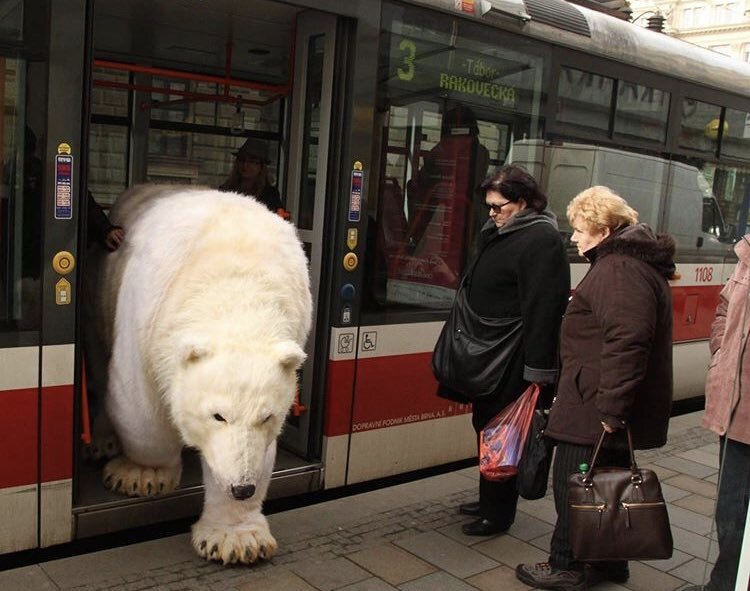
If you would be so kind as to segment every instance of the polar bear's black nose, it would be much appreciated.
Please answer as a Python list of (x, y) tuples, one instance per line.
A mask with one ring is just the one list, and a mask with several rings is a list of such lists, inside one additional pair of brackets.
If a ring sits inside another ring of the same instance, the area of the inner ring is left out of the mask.
[(237, 485), (239, 486), (232, 485), (231, 490), (233, 497), (238, 500), (244, 500), (249, 498), (253, 496), (256, 488), (255, 485), (250, 484), (246, 485)]

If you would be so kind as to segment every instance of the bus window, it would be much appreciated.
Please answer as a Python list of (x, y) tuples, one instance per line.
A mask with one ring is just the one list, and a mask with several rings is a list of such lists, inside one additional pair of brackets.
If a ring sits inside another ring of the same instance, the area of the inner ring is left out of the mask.
[(491, 30), (472, 22), (416, 8), (387, 4), (384, 10), (378, 94), (382, 124), (381, 169), (378, 198), (372, 210), (367, 275), (370, 309), (449, 309), (467, 260), (474, 251), (478, 232), (489, 216), (477, 189), (490, 169), (506, 162), (514, 140), (539, 136), (543, 57), (533, 54), (529, 41), (493, 35)]

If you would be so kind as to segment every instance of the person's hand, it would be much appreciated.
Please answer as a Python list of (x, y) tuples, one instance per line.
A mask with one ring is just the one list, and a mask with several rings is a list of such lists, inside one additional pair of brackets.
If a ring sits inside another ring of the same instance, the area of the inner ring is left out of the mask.
[(620, 426), (612, 426), (601, 420), (601, 424), (606, 432), (609, 434), (611, 434), (615, 432), (621, 428)]
[(109, 230), (105, 238), (105, 245), (110, 251), (114, 251), (118, 249), (122, 243), (125, 237), (125, 233), (123, 229), (119, 227), (114, 227)]
[(287, 221), (291, 219), (291, 213), (283, 208), (282, 206), (281, 208), (277, 208), (276, 213), (278, 215)]

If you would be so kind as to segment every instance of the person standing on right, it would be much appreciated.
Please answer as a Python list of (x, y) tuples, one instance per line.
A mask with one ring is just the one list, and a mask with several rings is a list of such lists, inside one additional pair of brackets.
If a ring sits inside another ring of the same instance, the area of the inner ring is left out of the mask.
[[(553, 491), (558, 518), (554, 529), (548, 563), (518, 564), (516, 574), (518, 579), (534, 588), (564, 591), (582, 591), (586, 588), (584, 564), (574, 558), (570, 544), (567, 482), (570, 475), (578, 471), (581, 464), (590, 462), (594, 447), (604, 429), (611, 434), (606, 437), (600, 455), (603, 465), (629, 467), (630, 460), (624, 426), (629, 425), (635, 449), (658, 448), (666, 443), (672, 398), (672, 303), (668, 279), (674, 276), (675, 241), (668, 235), (655, 233), (647, 225), (638, 223), (638, 213), (608, 187), (594, 186), (577, 195), (567, 207), (567, 216), (574, 231), (572, 238), (580, 254), (591, 262), (589, 271), (576, 288), (563, 318), (560, 345), (562, 366), (556, 398), (552, 405), (545, 435), (557, 443), (553, 467)], [(592, 563), (592, 568), (600, 578), (622, 583), (630, 577), (626, 561)]]
[(708, 583), (704, 586), (691, 586), (684, 591), (733, 591), (735, 587), (750, 495), (750, 395), (747, 390), (750, 377), (750, 352), (748, 348), (748, 331), (750, 324), (750, 235), (745, 235), (735, 246), (738, 263), (732, 275), (722, 290), (710, 336), (710, 350), (712, 355), (705, 388), (706, 405), (702, 426), (720, 435), (720, 473), (715, 517), (718, 537), (719, 553)]

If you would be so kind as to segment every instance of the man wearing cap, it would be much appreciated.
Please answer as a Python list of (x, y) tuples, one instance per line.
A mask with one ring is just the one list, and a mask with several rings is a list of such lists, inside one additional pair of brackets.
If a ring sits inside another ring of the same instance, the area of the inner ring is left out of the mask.
[(255, 138), (248, 138), (238, 151), (233, 153), (236, 158), (228, 178), (218, 189), (222, 191), (231, 191), (250, 196), (262, 203), (272, 212), (277, 213), (283, 209), (278, 190), (271, 183), (267, 166), (269, 161), (267, 157), (268, 149), (265, 141)]

